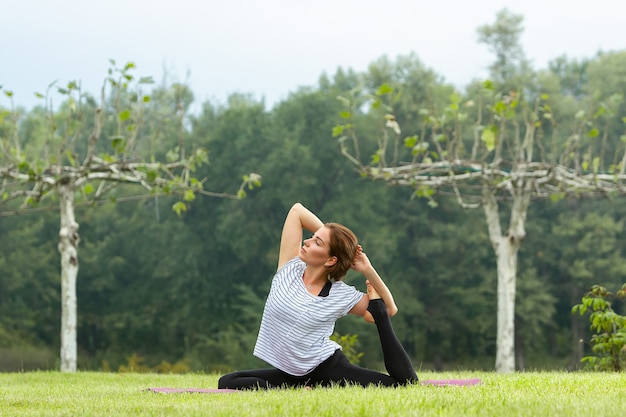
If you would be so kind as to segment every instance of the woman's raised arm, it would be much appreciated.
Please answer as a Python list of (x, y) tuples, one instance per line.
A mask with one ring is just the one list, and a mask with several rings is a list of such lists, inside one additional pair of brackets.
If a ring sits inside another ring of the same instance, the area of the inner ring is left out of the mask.
[(323, 222), (313, 213), (300, 203), (295, 203), (288, 212), (283, 227), (280, 246), (278, 265), (278, 270), (286, 263), (293, 258), (298, 255), (302, 244), (303, 228), (313, 233), (323, 226)]

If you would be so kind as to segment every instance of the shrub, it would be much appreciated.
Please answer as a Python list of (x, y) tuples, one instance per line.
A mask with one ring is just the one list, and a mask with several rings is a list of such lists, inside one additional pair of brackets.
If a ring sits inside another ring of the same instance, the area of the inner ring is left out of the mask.
[(357, 351), (358, 341), (358, 335), (354, 334), (350, 335), (340, 335), (336, 332), (329, 338), (340, 345), (341, 345), (343, 352), (352, 365), (358, 365), (363, 354), (363, 353)]
[(591, 338), (592, 351), (598, 356), (584, 356), (581, 361), (586, 363), (592, 370), (613, 371), (620, 371), (626, 369), (626, 316), (619, 315), (614, 311), (610, 300), (616, 297), (622, 299), (626, 298), (626, 284), (624, 284), (615, 296), (602, 286), (593, 286), (583, 297), (580, 304), (575, 305), (572, 310), (572, 314), (578, 311), (581, 315), (588, 311), (592, 311), (589, 317), (591, 329), (594, 333)]

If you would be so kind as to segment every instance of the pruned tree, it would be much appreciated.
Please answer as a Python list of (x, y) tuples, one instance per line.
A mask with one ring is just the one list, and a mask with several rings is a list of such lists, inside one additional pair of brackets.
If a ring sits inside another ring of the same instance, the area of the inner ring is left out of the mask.
[[(622, 145), (626, 139), (623, 132), (616, 134), (615, 126), (626, 121), (620, 111), (623, 98), (620, 94), (602, 97), (590, 97), (574, 103), (581, 109), (566, 120), (567, 114), (556, 114), (551, 106), (550, 95), (543, 92), (537, 80), (533, 84), (523, 83), (523, 77), (477, 83), (470, 88), (466, 97), (454, 92), (444, 107), (432, 101), (420, 110), (421, 124), (417, 134), (403, 137), (401, 123), (394, 108), (401, 98), (399, 87), (384, 83), (371, 93), (356, 90), (340, 98), (347, 108), (340, 114), (344, 122), (334, 128), (333, 135), (339, 138), (342, 152), (356, 167), (362, 176), (415, 190), (414, 195), (428, 199), (432, 207), (436, 207), (438, 198), (451, 195), (462, 209), (483, 208), (490, 241), (495, 254), (497, 269), (497, 332), (495, 370), (505, 373), (515, 371), (515, 339), (514, 322), (518, 253), (525, 237), (528, 209), (532, 200), (549, 199), (556, 201), (566, 198), (602, 198), (626, 194), (626, 153)], [(517, 40), (522, 28), (511, 28), (509, 24), (521, 25), (522, 19), (513, 18), (507, 13), (501, 13), (494, 28), (481, 28), (486, 38), (505, 49), (498, 49), (498, 60), (508, 67), (493, 75), (503, 77), (511, 72), (504, 45), (517, 54)], [(378, 119), (378, 131), (360, 129), (368, 124), (363, 119), (373, 115)], [(504, 211), (508, 209), (508, 224), (503, 227)], [(375, 142), (366, 140), (368, 136), (376, 136)]]
[[(18, 210), (26, 210), (47, 200), (56, 201), (60, 211), (60, 223), (58, 248), (61, 259), (61, 288), (62, 308), (60, 352), (60, 370), (73, 373), (77, 368), (77, 312), (76, 283), (79, 269), (78, 246), (80, 241), (79, 224), (76, 218), (75, 208), (78, 203), (95, 203), (111, 193), (119, 184), (132, 184), (142, 187), (152, 195), (175, 194), (179, 197), (172, 208), (180, 215), (198, 195), (237, 199), (245, 196), (245, 190), (260, 185), (260, 175), (252, 173), (244, 176), (240, 189), (234, 194), (206, 191), (203, 187), (205, 180), (194, 177), (195, 168), (208, 162), (208, 153), (204, 148), (188, 146), (185, 142), (185, 113), (188, 103), (183, 102), (184, 94), (176, 94), (176, 102), (171, 104), (172, 119), (177, 123), (177, 137), (172, 138), (162, 138), (162, 132), (158, 126), (152, 131), (145, 130), (146, 107), (152, 100), (142, 89), (153, 81), (150, 77), (137, 78), (133, 73), (135, 66), (132, 62), (119, 68), (113, 60), (102, 88), (99, 103), (81, 92), (79, 84), (73, 81), (56, 89), (63, 99), (59, 110), (53, 107), (51, 91), (55, 91), (55, 82), (50, 85), (46, 94), (37, 93), (38, 97), (45, 101), (45, 105), (32, 113), (41, 116), (35, 123), (40, 129), (22, 129), (21, 112), (13, 106), (12, 92), (5, 89), (3, 94), (11, 100), (11, 106), (0, 111), (0, 205), (7, 205), (12, 201), (21, 199)], [(161, 157), (155, 152), (150, 153), (150, 140), (156, 138), (159, 132), (161, 140), (173, 142), (173, 148), (162, 155), (163, 163), (157, 160)], [(109, 143), (102, 143), (103, 136)]]

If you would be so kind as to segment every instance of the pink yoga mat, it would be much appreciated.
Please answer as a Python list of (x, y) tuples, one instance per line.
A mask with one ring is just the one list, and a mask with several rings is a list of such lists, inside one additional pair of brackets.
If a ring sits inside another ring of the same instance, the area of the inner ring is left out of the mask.
[[(229, 389), (215, 389), (193, 388), (173, 388), (153, 387), (146, 390), (154, 392), (167, 394), (178, 393), (191, 393), (214, 394), (227, 394), (241, 392), (241, 391)], [(441, 386), (467, 386), (476, 385), (483, 382), (479, 379), (445, 379), (443, 380), (426, 380), (420, 381), (420, 385)]]
[(172, 388), (156, 387), (151, 388), (146, 389), (153, 392), (169, 394), (174, 393), (192, 393), (225, 394), (241, 392), (236, 390), (228, 389), (214, 389), (192, 388)]
[(421, 386), (422, 385), (449, 386), (468, 386), (480, 384), (483, 382), (479, 379), (447, 379), (445, 380), (424, 380), (420, 381)]

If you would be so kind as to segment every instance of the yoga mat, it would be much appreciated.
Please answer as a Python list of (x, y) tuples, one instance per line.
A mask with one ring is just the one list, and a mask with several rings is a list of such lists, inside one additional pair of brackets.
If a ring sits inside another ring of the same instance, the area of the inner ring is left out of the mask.
[[(153, 387), (146, 390), (158, 393), (170, 394), (175, 393), (191, 393), (214, 394), (227, 394), (241, 392), (241, 391), (230, 389), (215, 389), (193, 388), (175, 388)], [(441, 386), (470, 386), (480, 384), (483, 382), (479, 379), (445, 379), (443, 380), (426, 380), (420, 381), (420, 385)]]
[(146, 390), (151, 391), (157, 393), (171, 394), (172, 393), (192, 393), (215, 394), (227, 394), (240, 392), (240, 391), (229, 389), (214, 389), (192, 388), (171, 388), (157, 387), (153, 387)]
[(468, 386), (480, 384), (483, 382), (479, 379), (446, 379), (444, 380), (424, 380), (420, 381), (421, 385), (447, 386)]

